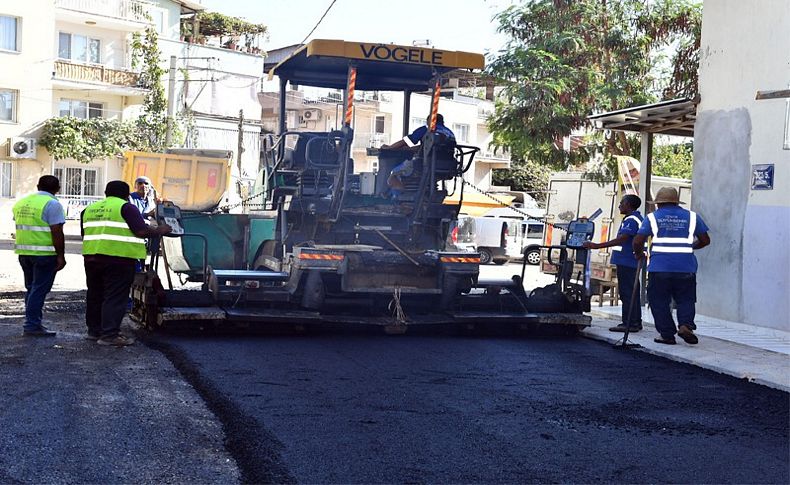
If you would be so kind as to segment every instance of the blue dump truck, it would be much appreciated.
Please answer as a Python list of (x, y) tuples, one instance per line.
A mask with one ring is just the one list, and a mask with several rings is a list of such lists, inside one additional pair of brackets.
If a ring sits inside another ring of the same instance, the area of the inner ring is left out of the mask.
[[(144, 271), (138, 274), (133, 289), (133, 317), (149, 328), (171, 325), (225, 325), (233, 323), (268, 325), (377, 325), (392, 333), (402, 333), (411, 325), (504, 325), (519, 329), (551, 324), (573, 332), (588, 325), (589, 292), (583, 277), (562, 271), (554, 286), (527, 295), (522, 284), (523, 273), (507, 279), (487, 280), (479, 276), (480, 255), (453, 249), (447, 242), (456, 225), (463, 198), (463, 174), (470, 166), (479, 148), (462, 145), (436, 131), (436, 117), (442, 84), (483, 68), (483, 55), (424, 48), (360, 43), (335, 40), (314, 40), (298, 49), (269, 72), (280, 80), (279, 131), (262, 142), (261, 168), (255, 189), (242, 202), (243, 214), (225, 213), (220, 208), (196, 210), (165, 202), (158, 207), (157, 219), (178, 228), (160, 245), (152, 244), (152, 256)], [(354, 90), (404, 92), (404, 136), (407, 132), (411, 92), (433, 93), (431, 117), (418, 150), (378, 149), (379, 173), (355, 173), (351, 156)], [(289, 131), (286, 127), (286, 92), (287, 84), (344, 90), (342, 128), (325, 132)], [(415, 170), (402, 178), (403, 190), (393, 201), (386, 180), (392, 168), (410, 159)], [(174, 289), (171, 281), (165, 287), (158, 271), (160, 258), (167, 260), (167, 268), (198, 284)], [(567, 269), (586, 255), (583, 249), (570, 252), (563, 246), (557, 265)]]

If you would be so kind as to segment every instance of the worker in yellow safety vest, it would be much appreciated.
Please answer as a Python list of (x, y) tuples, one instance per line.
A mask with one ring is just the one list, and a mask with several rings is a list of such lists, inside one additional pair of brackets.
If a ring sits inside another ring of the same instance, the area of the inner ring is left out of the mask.
[(87, 286), (86, 311), (87, 339), (97, 341), (99, 345), (118, 346), (132, 345), (135, 340), (120, 334), (120, 325), (126, 310), (130, 289), (134, 279), (136, 261), (146, 258), (145, 238), (164, 235), (171, 231), (171, 227), (165, 224), (155, 227), (147, 225), (136, 206), (128, 202), (130, 186), (125, 182), (117, 180), (108, 183), (105, 190), (106, 198), (90, 205), (82, 212), (81, 221), (83, 240), (83, 251)]
[(45, 299), (52, 287), (56, 273), (65, 267), (65, 245), (63, 229), (65, 222), (65, 214), (62, 206), (55, 196), (60, 190), (59, 180), (50, 174), (40, 177), (37, 186), (38, 191), (19, 200), (12, 208), (15, 225), (15, 250), (24, 274), (24, 283), (27, 291), (25, 297), (25, 319), (23, 329), (23, 336), (53, 336), (57, 333), (48, 329), (42, 324), (42, 315)]

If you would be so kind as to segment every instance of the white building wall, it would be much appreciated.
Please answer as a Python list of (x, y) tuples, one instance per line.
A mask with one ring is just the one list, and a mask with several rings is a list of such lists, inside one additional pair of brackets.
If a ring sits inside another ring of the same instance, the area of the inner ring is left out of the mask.
[(51, 91), (52, 63), (53, 56), (51, 48), (53, 41), (54, 12), (51, 0), (31, 0), (23, 2), (0, 1), (0, 15), (18, 17), (18, 43), (16, 52), (0, 50), (0, 89), (16, 91), (16, 120), (12, 122), (0, 121), (0, 163), (9, 163), (12, 170), (11, 198), (0, 198), (0, 221), (11, 221), (11, 208), (15, 199), (34, 191), (38, 178), (49, 169), (48, 153), (39, 147), (35, 159), (12, 158), (8, 156), (8, 138), (19, 136), (37, 138), (41, 122), (51, 115), (52, 97)]
[[(790, 251), (786, 248), (790, 235), (790, 150), (782, 150), (785, 137), (786, 100), (754, 100), (757, 90), (787, 89), (790, 79), (790, 35), (790, 3), (785, 0), (764, 0), (757, 4), (740, 0), (718, 0), (704, 5), (700, 71), (701, 98), (695, 130), (694, 192), (692, 206), (710, 226), (711, 246), (696, 253), (700, 263), (698, 278), (698, 312), (721, 319), (790, 331)], [(752, 166), (756, 164), (774, 164), (774, 190), (751, 190)]]

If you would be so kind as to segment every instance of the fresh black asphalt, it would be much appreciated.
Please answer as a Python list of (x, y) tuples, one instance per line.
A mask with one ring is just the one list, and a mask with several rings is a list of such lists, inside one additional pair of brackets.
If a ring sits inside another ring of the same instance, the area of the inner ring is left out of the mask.
[(227, 445), (246, 482), (353, 483), (500, 483), (595, 482), (638, 483), (789, 483), (789, 394), (639, 352), (613, 350), (611, 346), (581, 338), (516, 338), (497, 336), (408, 335), (393, 337), (375, 335), (323, 334), (274, 336), (156, 335), (148, 343), (165, 353), (202, 396), (223, 424)]

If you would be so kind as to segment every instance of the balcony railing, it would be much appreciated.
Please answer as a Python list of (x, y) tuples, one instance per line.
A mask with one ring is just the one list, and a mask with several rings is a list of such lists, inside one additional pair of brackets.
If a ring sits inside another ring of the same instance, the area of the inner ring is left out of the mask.
[(369, 148), (378, 148), (383, 144), (389, 143), (389, 135), (381, 133), (355, 133), (353, 142), (352, 149), (356, 151), (365, 151)]
[(55, 77), (59, 79), (96, 83), (104, 83), (118, 86), (131, 87), (137, 87), (139, 78), (138, 74), (130, 71), (113, 69), (103, 66), (99, 66), (76, 64), (63, 61), (55, 61)]
[(480, 153), (479, 158), (487, 160), (491, 160), (511, 162), (511, 156), (509, 151), (501, 151), (485, 150)]
[(111, 18), (141, 23), (148, 23), (149, 21), (146, 16), (146, 12), (149, 2), (137, 0), (55, 0), (56, 7), (68, 10), (98, 15)]

